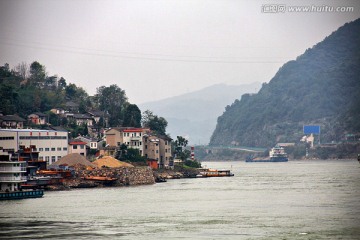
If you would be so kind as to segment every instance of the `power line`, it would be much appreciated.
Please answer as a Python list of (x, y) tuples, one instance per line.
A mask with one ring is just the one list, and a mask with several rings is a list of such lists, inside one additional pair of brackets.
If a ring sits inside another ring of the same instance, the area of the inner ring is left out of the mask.
[[(187, 62), (210, 63), (240, 63), (271, 64), (284, 63), (284, 61), (260, 61), (238, 60), (223, 60), (226, 59), (233, 59), (237, 57), (219, 57), (197, 56), (179, 56), (173, 55), (144, 53), (122, 52), (117, 52), (114, 54), (109, 51), (104, 50), (88, 49), (76, 47), (72, 47), (66, 46), (61, 47), (42, 44), (40, 43), (31, 44), (11, 42), (5, 41), (0, 39), (0, 44), (21, 47), (46, 50), (49, 51), (64, 52), (83, 55), (110, 57), (131, 59), (148, 60), (159, 61), (182, 62)], [(43, 46), (36, 46), (36, 44), (40, 44)], [(190, 59), (192, 58), (199, 58), (197, 59)]]

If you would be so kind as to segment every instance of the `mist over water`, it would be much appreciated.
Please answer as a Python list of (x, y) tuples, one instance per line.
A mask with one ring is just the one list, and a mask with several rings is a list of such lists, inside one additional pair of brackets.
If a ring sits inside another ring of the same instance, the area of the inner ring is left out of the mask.
[(360, 165), (356, 160), (348, 161), (294, 161), (282, 163), (207, 162), (202, 164), (212, 168), (231, 169), (236, 176), (228, 178), (207, 178), (170, 180), (166, 183), (144, 186), (132, 187), (89, 189), (54, 192), (46, 192), (43, 198), (0, 202), (0, 239), (46, 239), (50, 238), (61, 239), (359, 239), (360, 233), (360, 186)]

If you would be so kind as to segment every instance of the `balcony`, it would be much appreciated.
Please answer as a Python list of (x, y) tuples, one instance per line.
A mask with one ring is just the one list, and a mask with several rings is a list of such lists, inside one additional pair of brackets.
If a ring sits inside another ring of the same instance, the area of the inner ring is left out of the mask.
[(140, 136), (132, 136), (131, 138), (130, 136), (130, 141), (141, 141), (142, 139), (142, 137)]
[(26, 167), (0, 167), (0, 172), (5, 173), (13, 173), (26, 172)]
[(25, 182), (27, 181), (27, 177), (25, 176), (7, 176), (5, 177), (0, 177), (0, 182)]

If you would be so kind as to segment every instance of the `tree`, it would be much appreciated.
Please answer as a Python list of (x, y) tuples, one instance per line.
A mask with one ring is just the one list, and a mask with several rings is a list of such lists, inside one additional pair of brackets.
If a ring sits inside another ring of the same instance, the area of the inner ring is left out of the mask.
[(141, 118), (142, 118), (140, 109), (138, 107), (136, 104), (127, 104), (124, 111), (124, 117), (123, 126), (128, 127), (141, 127)]
[(67, 83), (66, 82), (66, 81), (62, 76), (58, 82), (58, 88), (62, 89), (61, 90), (66, 88)]
[(101, 110), (105, 112), (109, 113), (110, 117), (109, 120), (109, 124), (112, 126), (118, 126), (122, 124), (124, 119), (123, 116), (124, 106), (127, 102), (127, 98), (124, 90), (123, 90), (115, 84), (113, 84), (108, 87), (102, 86), (98, 88), (97, 89), (97, 94), (96, 94), (94, 99), (97, 103), (100, 109)]
[(188, 158), (189, 158), (191, 154), (189, 150), (184, 149), (187, 145), (188, 144), (188, 140), (181, 136), (177, 136), (177, 140), (174, 141), (174, 145), (176, 157), (184, 161)]
[(146, 163), (146, 159), (145, 157), (140, 155), (140, 153), (138, 149), (129, 148), (124, 144), (122, 144), (115, 154), (115, 158), (122, 161), (127, 161), (141, 163)]
[(52, 76), (46, 77), (45, 81), (45, 85), (47, 89), (51, 90), (55, 90), (56, 89), (57, 79), (58, 77), (56, 75)]
[(4, 84), (0, 85), (0, 97), (2, 100), (1, 99), (0, 109), (3, 113), (4, 114), (13, 114), (17, 112), (18, 104), (18, 100), (19, 96), (17, 92), (16, 91), (15, 87), (12, 86), (7, 84)]
[(28, 79), (29, 75), (29, 67), (27, 63), (25, 62), (21, 62), (23, 63), (19, 63), (15, 68), (15, 71), (18, 76), (21, 77), (22, 80), (24, 80)]
[(76, 90), (77, 88), (75, 84), (70, 83), (69, 85), (65, 87), (65, 91), (66, 95), (67, 98), (71, 99), (75, 98), (76, 94)]
[(30, 65), (30, 85), (37, 87), (42, 87), (44, 83), (46, 78), (46, 74), (45, 67), (38, 62), (36, 61)]
[(152, 111), (148, 110), (147, 110), (143, 113), (142, 120), (143, 127), (149, 128), (159, 135), (166, 135), (166, 128), (168, 124), (168, 123), (165, 118), (154, 115)]

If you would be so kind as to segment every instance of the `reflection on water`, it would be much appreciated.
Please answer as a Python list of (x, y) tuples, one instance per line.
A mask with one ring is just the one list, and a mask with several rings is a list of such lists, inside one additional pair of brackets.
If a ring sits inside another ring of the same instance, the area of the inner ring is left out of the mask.
[(19, 239), (23, 238), (38, 239), (56, 238), (61, 239), (161, 239), (326, 239), (360, 239), (360, 209), (359, 205), (360, 193), (360, 167), (357, 161), (294, 161), (286, 163), (255, 163), (233, 162), (202, 163), (208, 167), (232, 169), (236, 177), (222, 178), (180, 179), (149, 186), (77, 190), (58, 192), (46, 192), (44, 198), (0, 202), (0, 239)]

